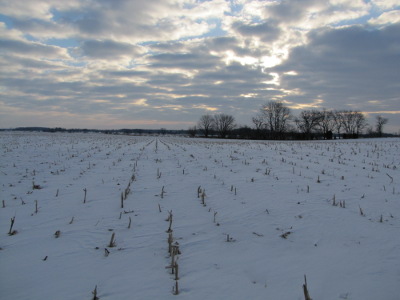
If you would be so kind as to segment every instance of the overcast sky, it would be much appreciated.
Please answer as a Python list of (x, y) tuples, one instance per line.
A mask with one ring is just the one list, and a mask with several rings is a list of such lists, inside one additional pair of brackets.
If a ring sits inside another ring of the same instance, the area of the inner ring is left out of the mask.
[(295, 0), (291, 1), (223, 0), (207, 1), (183, 0), (0, 0), (0, 128), (27, 126), (40, 126), (74, 128), (163, 128), (185, 129), (195, 124), (201, 115), (223, 113), (234, 115), (239, 125), (251, 125), (251, 120), (263, 103), (272, 100), (280, 100), (290, 107), (294, 115), (305, 109), (347, 109), (365, 112), (372, 126), (377, 113), (390, 119), (384, 131), (400, 132), (400, 6), (398, 0)]

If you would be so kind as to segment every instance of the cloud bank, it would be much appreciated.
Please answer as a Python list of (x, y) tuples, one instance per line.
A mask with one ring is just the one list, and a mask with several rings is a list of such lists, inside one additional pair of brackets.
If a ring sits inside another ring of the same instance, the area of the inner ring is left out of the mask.
[(1, 0), (0, 29), (0, 127), (34, 126), (104, 128), (186, 128), (196, 123), (200, 116), (207, 113), (225, 113), (234, 115), (239, 124), (251, 125), (251, 119), (263, 103), (270, 100), (282, 100), (297, 113), (303, 108), (352, 109), (366, 112), (373, 124), (375, 115), (380, 114), (389, 118), (388, 131), (398, 132), (400, 127), (400, 7), (396, 1), (304, 0), (295, 1), (219, 0), (212, 1), (172, 0), (133, 1), (123, 0), (108, 1), (80, 0), (69, 1), (35, 0), (26, 2)]

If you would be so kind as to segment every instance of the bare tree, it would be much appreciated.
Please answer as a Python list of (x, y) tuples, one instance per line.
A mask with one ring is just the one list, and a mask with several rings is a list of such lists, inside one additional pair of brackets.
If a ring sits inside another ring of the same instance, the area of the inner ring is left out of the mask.
[(333, 111), (333, 117), (334, 127), (336, 130), (338, 136), (340, 137), (341, 131), (341, 129), (343, 125), (342, 118), (343, 120), (343, 112), (341, 111)]
[(209, 137), (208, 136), (213, 128), (214, 124), (214, 117), (208, 114), (200, 117), (199, 121), (197, 126), (199, 130), (203, 133), (205, 137)]
[(295, 119), (295, 122), (298, 128), (305, 136), (305, 138), (309, 139), (312, 137), (312, 133), (317, 127), (319, 125), (322, 118), (322, 114), (319, 111), (315, 110), (307, 110), (301, 112), (299, 117)]
[(230, 115), (223, 114), (219, 114), (214, 117), (214, 122), (215, 128), (218, 133), (219, 137), (224, 138), (228, 135), (230, 131), (234, 129), (236, 126), (234, 117)]
[(335, 123), (334, 114), (332, 111), (328, 111), (325, 109), (324, 108), (322, 112), (320, 112), (321, 118), (318, 125), (322, 131), (325, 139), (332, 139), (332, 133), (335, 127)]
[(356, 133), (357, 135), (361, 133), (362, 131), (368, 124), (367, 122), (364, 114), (360, 112), (355, 112), (356, 116), (355, 118), (356, 128)]
[(259, 113), (258, 115), (252, 118), (252, 121), (255, 127), (256, 133), (257, 138), (264, 138), (265, 136), (266, 130), (266, 126), (264, 120), (263, 115)]
[(280, 101), (270, 101), (262, 106), (261, 111), (261, 115), (264, 127), (272, 133), (274, 138), (282, 137), (282, 134), (287, 131), (288, 121), (291, 117), (290, 113), (290, 109), (286, 106)]
[(252, 121), (255, 126), (256, 131), (257, 130), (261, 130), (265, 128), (265, 125), (263, 115), (259, 114), (258, 115), (252, 118)]
[(388, 123), (388, 119), (381, 116), (382, 115), (377, 115), (379, 116), (376, 116), (376, 132), (379, 137), (382, 137), (383, 131), (383, 126)]
[(362, 129), (364, 129), (367, 125), (365, 117), (363, 113), (356, 111), (350, 111), (344, 110), (340, 112), (342, 125), (345, 130), (346, 134), (350, 134), (351, 135), (356, 136), (361, 133)]

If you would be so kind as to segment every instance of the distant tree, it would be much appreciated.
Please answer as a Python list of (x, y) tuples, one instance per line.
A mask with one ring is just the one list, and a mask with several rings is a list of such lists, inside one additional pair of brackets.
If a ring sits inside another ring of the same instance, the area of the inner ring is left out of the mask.
[(355, 112), (356, 116), (355, 118), (356, 128), (356, 134), (358, 135), (366, 128), (368, 124), (367, 122), (364, 114), (360, 112)]
[(189, 127), (187, 131), (190, 137), (195, 137), (197, 132), (197, 130), (196, 126), (192, 126), (194, 127)]
[(344, 129), (347, 136), (352, 137), (357, 137), (361, 132), (367, 125), (365, 117), (363, 113), (357, 111), (353, 111), (343, 110), (344, 111), (340, 111), (341, 118), (340, 116), (340, 118)]
[(208, 137), (212, 130), (214, 125), (214, 117), (208, 114), (200, 117), (199, 121), (197, 126), (199, 131), (203, 133), (205, 137)]
[(382, 137), (383, 131), (383, 129), (384, 125), (388, 123), (388, 119), (381, 116), (381, 115), (377, 115), (379, 116), (376, 116), (376, 132), (379, 137)]
[(241, 126), (233, 130), (232, 133), (234, 135), (238, 138), (243, 139), (249, 139), (254, 138), (254, 130), (249, 127), (245, 125), (246, 126)]
[(336, 110), (332, 112), (333, 121), (334, 125), (334, 129), (336, 129), (336, 132), (339, 137), (340, 137), (341, 133), (341, 129), (343, 125), (342, 118), (343, 120), (343, 115), (342, 111), (338, 111)]
[(219, 137), (224, 138), (236, 127), (235, 123), (235, 119), (233, 116), (224, 114), (219, 114), (214, 116), (214, 125)]
[(259, 114), (251, 119), (255, 127), (255, 132), (256, 138), (264, 138), (265, 136), (266, 127), (263, 116), (262, 114)]
[(257, 130), (261, 130), (265, 128), (265, 124), (264, 120), (263, 115), (259, 114), (258, 115), (252, 118), (252, 121), (255, 126), (256, 131)]
[(260, 113), (256, 118), (256, 120), (262, 123), (258, 124), (267, 130), (270, 131), (274, 138), (282, 138), (284, 133), (287, 131), (288, 122), (291, 116), (290, 109), (286, 106), (280, 101), (270, 101), (262, 106)]
[(372, 126), (368, 126), (366, 129), (366, 132), (369, 137), (371, 137), (375, 136), (376, 133), (374, 131)]
[(295, 122), (299, 130), (299, 131), (303, 133), (305, 138), (307, 139), (311, 139), (312, 137), (312, 132), (319, 126), (321, 119), (322, 121), (322, 113), (316, 110), (305, 110), (300, 113), (299, 117), (295, 119)]
[(333, 131), (335, 127), (334, 113), (332, 111), (328, 111), (325, 109), (324, 108), (322, 112), (320, 112), (321, 117), (319, 121), (318, 125), (323, 133), (324, 139), (332, 139), (333, 133)]

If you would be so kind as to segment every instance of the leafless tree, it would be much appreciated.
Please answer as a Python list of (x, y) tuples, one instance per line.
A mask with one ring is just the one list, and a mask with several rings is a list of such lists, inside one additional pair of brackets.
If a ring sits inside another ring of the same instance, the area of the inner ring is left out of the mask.
[(199, 130), (203, 133), (205, 137), (209, 137), (208, 136), (213, 128), (214, 124), (214, 117), (208, 114), (200, 117), (199, 121), (197, 126)]
[(256, 132), (256, 137), (259, 138), (265, 138), (266, 134), (266, 123), (265, 125), (263, 114), (260, 113), (251, 119), (254, 125)]
[(252, 118), (252, 121), (255, 126), (255, 129), (258, 130), (263, 130), (265, 128), (265, 124), (263, 119), (263, 115), (259, 114), (258, 115)]
[(377, 115), (379, 116), (376, 116), (376, 132), (379, 137), (382, 137), (383, 131), (383, 126), (388, 123), (388, 119), (381, 116), (382, 115)]
[(335, 123), (334, 114), (332, 111), (328, 111), (325, 109), (324, 108), (322, 112), (320, 112), (321, 116), (321, 118), (318, 125), (322, 131), (325, 139), (331, 139), (332, 137), (332, 133), (335, 127)]
[(367, 122), (364, 114), (360, 112), (355, 112), (356, 114), (356, 122), (355, 120), (356, 126), (356, 133), (357, 135), (361, 133), (362, 131), (368, 124)]
[(322, 113), (316, 110), (307, 110), (301, 112), (299, 117), (295, 119), (295, 122), (299, 130), (304, 134), (307, 139), (311, 138), (311, 135), (313, 131), (317, 128), (320, 123), (322, 119)]
[(287, 131), (288, 122), (291, 116), (290, 113), (290, 109), (286, 106), (280, 101), (270, 101), (262, 106), (261, 113), (260, 117), (263, 123), (263, 127), (264, 127), (272, 133), (274, 138), (278, 138), (282, 136), (283, 133)]
[(346, 134), (357, 135), (361, 133), (362, 129), (364, 129), (367, 125), (365, 117), (363, 113), (356, 111), (351, 111), (345, 110), (340, 112), (341, 116), (341, 120), (343, 127), (345, 130)]
[(336, 130), (337, 135), (340, 136), (342, 127), (343, 127), (343, 121), (342, 123), (343, 116), (343, 112), (341, 111), (332, 111), (333, 115), (334, 127)]
[(234, 116), (223, 114), (219, 114), (214, 117), (214, 121), (215, 129), (218, 133), (218, 134), (221, 138), (225, 138), (229, 133), (232, 130), (236, 127), (235, 120)]

